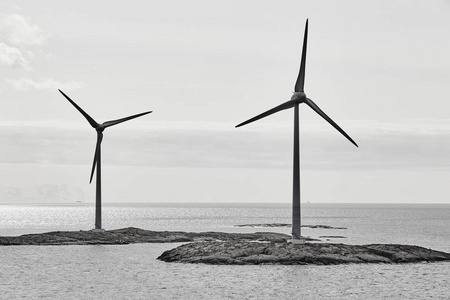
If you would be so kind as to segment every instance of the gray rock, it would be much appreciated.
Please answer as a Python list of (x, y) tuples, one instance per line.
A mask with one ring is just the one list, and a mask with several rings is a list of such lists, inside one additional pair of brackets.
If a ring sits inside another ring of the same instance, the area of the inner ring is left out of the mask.
[(396, 263), (450, 261), (450, 254), (417, 246), (389, 244), (359, 245), (320, 243), (291, 244), (284, 242), (263, 243), (244, 241), (227, 241), (225, 242), (201, 242), (185, 244), (174, 249), (166, 251), (158, 258), (163, 261), (170, 262), (202, 263), (209, 264), (234, 264), (238, 265), (253, 264), (312, 264), (323, 265), (357, 263)]
[(205, 241), (224, 241), (247, 240), (274, 242), (282, 242), (290, 237), (284, 234), (267, 232), (247, 233), (238, 233), (206, 232), (201, 233), (183, 232), (153, 231), (130, 227), (121, 229), (112, 230), (68, 231), (59, 231), (36, 234), (29, 234), (18, 236), (4, 236), (0, 237), (0, 245), (76, 245), (99, 244), (118, 244), (141, 243), (167, 243), (182, 242)]
[[(283, 223), (264, 223), (262, 224), (251, 224), (233, 225), (236, 227), (253, 227), (251, 228), (258, 227), (273, 228), (288, 227), (288, 228), (292, 226), (291, 224)], [(318, 229), (348, 229), (344, 227), (335, 227), (327, 225), (301, 225), (301, 227)]]

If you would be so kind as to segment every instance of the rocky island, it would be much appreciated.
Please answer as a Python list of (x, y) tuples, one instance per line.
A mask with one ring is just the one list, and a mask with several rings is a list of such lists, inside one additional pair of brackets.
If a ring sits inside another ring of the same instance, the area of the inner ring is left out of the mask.
[(166, 243), (187, 242), (210, 241), (238, 241), (247, 240), (278, 242), (284, 241), (290, 237), (284, 234), (267, 232), (245, 233), (201, 232), (203, 233), (168, 231), (151, 231), (133, 227), (123, 228), (124, 229), (106, 230), (70, 231), (57, 231), (45, 233), (33, 234), (27, 234), (19, 236), (0, 236), (0, 246), (15, 245), (68, 245), (119, 244), (142, 243)]
[(450, 261), (450, 254), (416, 246), (389, 244), (355, 245), (327, 243), (315, 243), (293, 244), (285, 242), (256, 242), (241, 241), (237, 242), (199, 242), (186, 244), (164, 252), (158, 259), (168, 262), (198, 263), (227, 265), (231, 264), (238, 265), (271, 264), (294, 265), (304, 265), (308, 264), (323, 265), (357, 263), (401, 263), (424, 262)]
[(266, 232), (244, 233), (204, 232), (153, 231), (130, 227), (121, 229), (109, 230), (69, 231), (58, 231), (36, 234), (29, 234), (18, 236), (0, 236), (0, 246), (29, 245), (116, 245), (138, 243), (186, 243), (178, 247), (164, 252), (158, 259), (168, 262), (199, 263), (212, 264), (282, 264), (286, 265), (315, 264), (323, 265), (332, 264), (363, 263), (396, 263), (450, 261), (450, 253), (441, 252), (417, 246), (390, 244), (357, 245), (310, 242), (318, 240), (306, 239), (304, 244), (292, 244), (287, 242), (291, 237), (280, 233)]

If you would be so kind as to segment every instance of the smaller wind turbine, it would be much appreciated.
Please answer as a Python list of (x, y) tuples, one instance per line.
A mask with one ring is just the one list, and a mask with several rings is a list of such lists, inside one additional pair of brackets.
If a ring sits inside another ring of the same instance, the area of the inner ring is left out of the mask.
[(351, 142), (358, 147), (358, 146), (341, 128), (318, 107), (311, 99), (307, 98), (304, 92), (305, 71), (308, 27), (308, 19), (306, 22), (305, 29), (302, 53), (300, 68), (297, 80), (294, 89), (294, 93), (290, 100), (250, 119), (237, 125), (236, 127), (242, 126), (286, 109), (294, 108), (294, 147), (293, 170), (293, 191), (292, 232), (292, 242), (300, 242), (301, 236), (300, 207), (300, 159), (299, 136), (299, 103), (305, 103), (328, 122)]
[(103, 132), (106, 128), (129, 120), (151, 113), (152, 111), (145, 112), (120, 119), (115, 120), (107, 121), (101, 124), (98, 123), (84, 111), (73, 101), (65, 94), (60, 90), (58, 91), (82, 114), (87, 120), (90, 124), (97, 132), (97, 139), (96, 146), (90, 179), (90, 184), (92, 181), (95, 168), (97, 168), (96, 179), (96, 204), (95, 225), (95, 229), (102, 229), (101, 216), (101, 144), (103, 137)]

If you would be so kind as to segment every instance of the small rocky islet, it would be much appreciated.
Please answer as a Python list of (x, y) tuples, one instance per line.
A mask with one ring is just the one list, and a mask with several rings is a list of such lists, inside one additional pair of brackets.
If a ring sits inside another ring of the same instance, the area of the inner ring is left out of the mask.
[(112, 245), (142, 243), (171, 243), (221, 241), (232, 241), (253, 240), (275, 242), (285, 241), (289, 236), (279, 233), (266, 232), (256, 233), (235, 233), (213, 232), (203, 232), (199, 233), (195, 232), (163, 231), (154, 231), (131, 227), (127, 228), (111, 230), (65, 231), (58, 231), (35, 234), (27, 234), (19, 236), (0, 236), (0, 246), (17, 245), (82, 245), (105, 244)]
[(158, 259), (169, 262), (200, 263), (218, 265), (251, 265), (266, 264), (299, 265), (313, 264), (318, 265), (330, 265), (356, 263), (386, 263), (390, 264), (401, 263), (450, 261), (450, 254), (417, 246), (390, 244), (355, 245), (331, 243), (313, 243), (293, 244), (286, 242), (258, 242), (240, 241), (238, 242), (201, 242), (185, 244), (171, 250), (165, 251)]
[[(236, 227), (247, 227), (256, 228), (260, 227), (265, 228), (289, 228), (293, 225), (286, 223), (261, 223), (259, 224), (251, 224), (233, 225)], [(326, 225), (301, 225), (302, 228), (323, 229), (348, 229), (344, 227), (337, 227)]]
[(294, 265), (314, 264), (319, 265), (358, 263), (402, 263), (450, 261), (450, 253), (441, 252), (417, 246), (389, 244), (353, 245), (346, 244), (317, 242), (313, 239), (305, 239), (303, 244), (296, 244), (288, 243), (290, 236), (285, 234), (270, 232), (242, 233), (204, 232), (153, 231), (130, 227), (121, 229), (109, 230), (69, 231), (58, 231), (36, 234), (29, 234), (18, 236), (0, 236), (0, 246), (29, 245), (93, 245), (97, 244), (116, 245), (138, 243), (185, 243), (175, 248), (164, 252), (157, 259), (167, 262), (198, 263), (221, 265), (235, 264), (240, 265), (271, 264)]

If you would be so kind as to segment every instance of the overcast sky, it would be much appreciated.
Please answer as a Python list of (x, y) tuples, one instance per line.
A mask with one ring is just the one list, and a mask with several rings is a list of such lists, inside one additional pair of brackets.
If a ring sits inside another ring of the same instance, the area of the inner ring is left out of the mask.
[(85, 119), (57, 90), (63, 90), (99, 123), (150, 110), (152, 114), (109, 128), (105, 131), (102, 147), (103, 202), (214, 202), (291, 203), (293, 110), (284, 111), (238, 129), (235, 125), (290, 99), (299, 68), (305, 21), (309, 17), (309, 29), (305, 92), (360, 145), (357, 149), (306, 105), (300, 106), (301, 150), (301, 184), (302, 202), (403, 203), (450, 203), (450, 1), (232, 1), (58, 1), (54, 0), (28, 1), (0, 1), (0, 202), (94, 202), (95, 184), (88, 184), (97, 135)]

